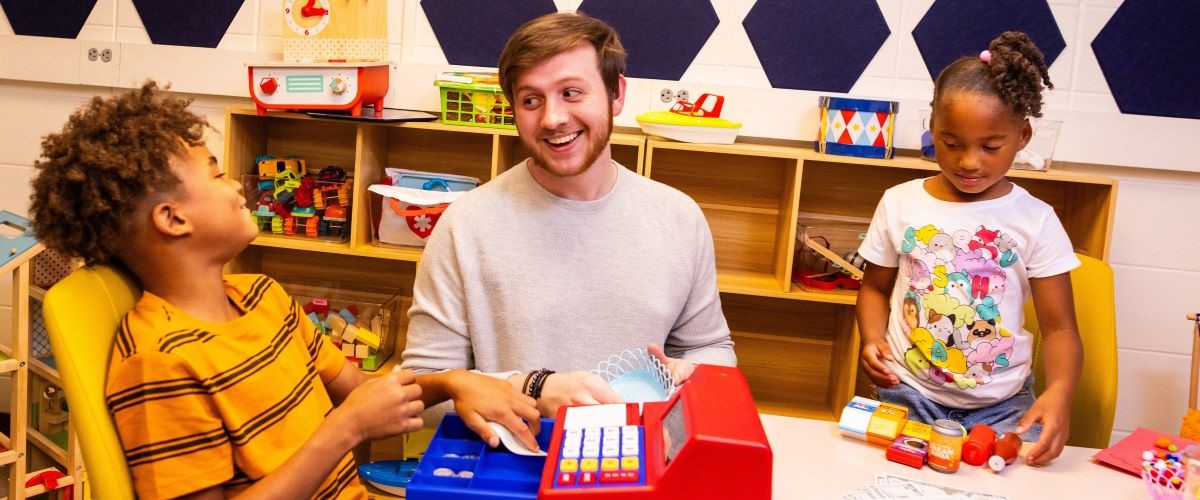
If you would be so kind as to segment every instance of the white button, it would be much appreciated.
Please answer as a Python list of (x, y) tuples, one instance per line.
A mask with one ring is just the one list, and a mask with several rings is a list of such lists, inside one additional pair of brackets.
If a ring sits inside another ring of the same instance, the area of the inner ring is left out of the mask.
[(623, 456), (635, 456), (640, 455), (640, 447), (636, 444), (625, 444), (621, 447), (621, 451)]
[(605, 446), (602, 451), (602, 457), (620, 457), (619, 452), (618, 454), (619, 448), (615, 445), (610, 446)]
[(599, 438), (601, 434), (601, 428), (584, 428), (583, 431), (585, 437), (595, 436), (595, 437)]
[(619, 434), (620, 430), (620, 427), (612, 426), (608, 427), (605, 427), (604, 430), (605, 435), (615, 435)]
[(562, 451), (561, 458), (571, 458), (576, 459), (580, 457), (580, 448), (577, 446), (573, 447), (564, 447)]
[(622, 444), (632, 444), (637, 445), (640, 441), (638, 436), (634, 435), (630, 435), (622, 438)]
[(601, 441), (605, 445), (615, 445), (619, 443), (620, 439), (616, 435), (612, 435), (606, 434)]
[(564, 431), (564, 436), (565, 440), (570, 441), (579, 441), (582, 437), (582, 429), (568, 429)]
[(585, 445), (582, 449), (582, 456), (585, 458), (598, 458), (600, 450), (599, 446), (593, 445)]
[(600, 436), (585, 436), (581, 442), (585, 445), (600, 445)]

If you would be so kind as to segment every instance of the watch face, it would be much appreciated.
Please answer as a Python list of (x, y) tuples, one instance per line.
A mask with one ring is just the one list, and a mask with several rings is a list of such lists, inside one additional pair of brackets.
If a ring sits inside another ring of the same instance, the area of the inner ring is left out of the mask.
[(332, 15), (329, 0), (284, 0), (284, 19), (291, 30), (302, 36), (314, 36), (321, 32), (328, 24)]

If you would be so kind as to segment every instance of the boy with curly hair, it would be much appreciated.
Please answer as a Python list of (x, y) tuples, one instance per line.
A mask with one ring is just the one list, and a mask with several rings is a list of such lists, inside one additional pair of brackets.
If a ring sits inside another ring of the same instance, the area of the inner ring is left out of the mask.
[(87, 265), (108, 264), (129, 270), (140, 282), (145, 291), (116, 334), (108, 372), (107, 397), (139, 498), (365, 498), (350, 451), (358, 443), (420, 429), (423, 405), (411, 371), (398, 371), (369, 380), (306, 321), (297, 303), (274, 281), (263, 275), (223, 275), (223, 266), (247, 247), (257, 234), (238, 181), (225, 175), (203, 141), (206, 120), (186, 109), (191, 100), (164, 95), (151, 81), (139, 89), (104, 99), (97, 97), (71, 116), (62, 131), (45, 136), (33, 186), (31, 214), (35, 231), (48, 247), (82, 258)]

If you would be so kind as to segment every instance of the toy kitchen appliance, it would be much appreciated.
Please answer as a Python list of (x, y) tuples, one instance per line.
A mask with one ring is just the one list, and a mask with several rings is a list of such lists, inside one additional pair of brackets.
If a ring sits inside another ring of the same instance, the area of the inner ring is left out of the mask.
[(383, 110), (383, 101), (389, 89), (390, 62), (297, 63), (279, 62), (248, 64), (250, 94), (255, 103), (259, 115), (264, 115), (268, 109), (301, 110), (350, 110), (351, 116), (360, 116), (364, 105), (373, 105), (375, 110)]
[(772, 477), (772, 453), (744, 375), (736, 368), (699, 364), (689, 379), (681, 385), (667, 401), (658, 402), (562, 407), (558, 412), (538, 492), (538, 499), (687, 498), (733, 498), (766, 499), (771, 497)]

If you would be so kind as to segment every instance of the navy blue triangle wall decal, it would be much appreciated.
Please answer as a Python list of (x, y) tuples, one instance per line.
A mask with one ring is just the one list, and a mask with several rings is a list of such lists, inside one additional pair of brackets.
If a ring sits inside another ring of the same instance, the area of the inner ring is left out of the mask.
[(421, 0), (420, 4), (449, 63), (456, 65), (496, 67), (501, 52), (510, 35), (521, 25), (530, 20), (557, 11), (553, 0)]
[(912, 32), (915, 41), (932, 79), (936, 79), (940, 71), (956, 59), (963, 56), (974, 56), (987, 49), (989, 42), (1005, 31), (1022, 31), (1029, 36), (1044, 54), (1047, 66), (1051, 65), (1065, 48), (1066, 44), (1046, 0), (936, 0)]
[(839, 92), (849, 92), (890, 33), (876, 0), (840, 0), (832, 2), (820, 0), (758, 0), (742, 22), (771, 85), (778, 88)]
[(709, 0), (583, 0), (579, 6), (578, 11), (604, 21), (617, 30), (627, 54), (626, 75), (631, 77), (676, 80), (681, 78), (718, 25), (720, 20)]
[(77, 37), (96, 3), (96, 0), (0, 0), (0, 5), (3, 9), (15, 34), (19, 35), (52, 37), (73, 39)]
[(1129, 1), (1122, 4), (1091, 44), (1109, 87), (1122, 113), (1200, 119), (1200, 99), (1196, 96), (1200, 87), (1200, 19), (1200, 1), (1147, 2)]
[(134, 5), (151, 40), (155, 44), (215, 48), (223, 37), (232, 21), (242, 6), (244, 0), (207, 0), (200, 2), (193, 0), (132, 0)]

